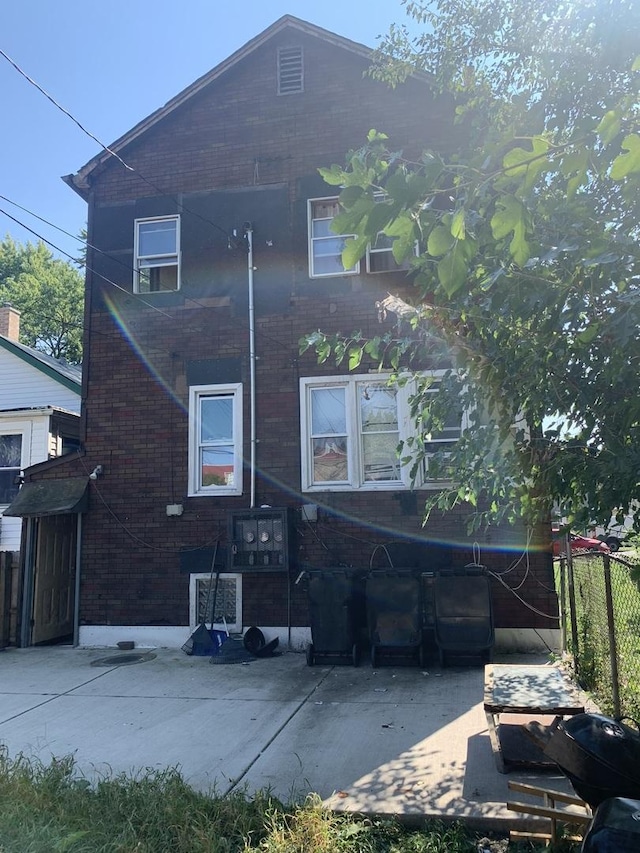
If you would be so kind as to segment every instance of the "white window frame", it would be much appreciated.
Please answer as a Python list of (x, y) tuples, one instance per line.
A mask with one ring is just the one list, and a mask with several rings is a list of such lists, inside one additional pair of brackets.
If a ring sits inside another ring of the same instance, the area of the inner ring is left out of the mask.
[[(304, 377), (300, 379), (301, 457), (301, 488), (303, 492), (354, 491), (399, 491), (413, 488), (430, 489), (443, 488), (447, 481), (428, 479), (428, 458), (412, 483), (410, 462), (403, 464), (398, 456), (399, 480), (366, 481), (361, 436), (358, 390), (361, 384), (386, 384), (385, 374), (376, 373), (318, 377)], [(313, 473), (311, 391), (324, 388), (343, 388), (346, 395), (347, 476), (346, 481), (332, 481), (314, 482)], [(410, 398), (415, 391), (415, 384), (410, 380), (396, 387), (398, 431), (399, 442), (405, 442), (401, 456), (410, 456), (410, 450), (406, 443), (407, 439), (417, 432), (410, 415)], [(462, 414), (460, 434), (468, 427), (467, 415)], [(434, 392), (437, 387), (437, 377), (443, 375), (445, 371), (434, 371)], [(444, 443), (450, 440), (435, 438), (434, 443)]]
[[(189, 386), (189, 455), (188, 496), (241, 495), (243, 484), (243, 461), (242, 444), (243, 440), (242, 421), (242, 383)], [(234, 484), (229, 486), (214, 485), (208, 486), (202, 484), (201, 477), (200, 450), (208, 445), (200, 444), (200, 402), (211, 397), (232, 397), (233, 415), (232, 435), (234, 454)]]
[[(334, 217), (314, 217), (314, 205), (321, 203), (338, 203), (338, 196), (328, 197), (308, 199), (308, 240), (309, 274), (310, 278), (322, 278), (335, 277), (360, 274), (360, 262), (358, 261), (353, 268), (340, 271), (334, 271), (327, 273), (317, 272), (315, 268), (315, 262), (316, 258), (315, 247), (324, 241), (344, 239), (348, 239), (354, 236), (353, 234), (332, 234), (319, 237), (314, 235), (314, 222), (326, 221), (331, 222)], [(328, 256), (334, 256), (334, 253), (328, 253)]]
[[(189, 594), (189, 628), (192, 633), (199, 623), (199, 619), (197, 595), (199, 582), (210, 582), (212, 587), (211, 596), (211, 605), (213, 605), (213, 591), (216, 583), (215, 574), (212, 578), (211, 573), (192, 573), (190, 577)], [(226, 625), (219, 623), (205, 623), (211, 628), (218, 630), (227, 630), (234, 633), (242, 632), (242, 575), (238, 573), (223, 573), (219, 575), (219, 580), (235, 580), (236, 592), (235, 622)]]
[[(134, 281), (133, 288), (135, 293), (150, 295), (157, 293), (163, 293), (174, 292), (180, 289), (181, 284), (180, 215), (172, 215), (140, 218), (134, 220)], [(175, 252), (159, 255), (140, 255), (140, 226), (154, 222), (175, 222)], [(176, 289), (159, 290), (141, 289), (141, 283), (145, 270), (157, 269), (163, 267), (176, 267)], [(141, 262), (148, 262), (142, 267)]]

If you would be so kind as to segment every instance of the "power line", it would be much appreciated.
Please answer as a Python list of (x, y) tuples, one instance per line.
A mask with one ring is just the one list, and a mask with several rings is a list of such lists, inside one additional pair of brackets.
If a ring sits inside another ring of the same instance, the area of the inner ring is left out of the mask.
[(0, 49), (0, 55), (6, 59), (18, 73), (40, 92), (57, 108), (70, 119), (90, 138), (98, 144), (101, 148), (119, 161), (126, 170), (134, 174), (163, 197), (172, 199), (181, 210), (187, 212), (221, 232), (229, 241), (231, 237), (228, 231), (206, 217), (185, 207), (179, 199), (174, 195), (166, 192), (145, 176), (137, 169), (129, 164), (110, 147), (101, 142), (101, 140), (85, 128), (79, 120), (69, 111), (63, 107), (41, 86), (32, 78), (12, 59), (6, 53)]
[[(95, 275), (102, 279), (106, 282), (127, 295), (136, 298), (143, 304), (171, 320), (175, 319), (151, 303), (143, 299), (139, 295), (127, 290), (102, 274), (93, 269), (87, 268)], [(13, 216), (4, 209), (0, 207), (0, 212), (17, 224), (24, 228), (40, 240), (53, 248), (73, 261), (77, 260), (67, 252), (25, 224), (25, 223)]]
[(104, 144), (94, 135), (89, 131), (67, 110), (63, 107), (46, 91), (33, 79), (12, 59), (0, 48), (0, 55), (6, 59), (14, 68), (22, 76), (39, 91), (57, 108), (69, 118), (88, 136), (104, 149), (121, 162), (126, 169), (131, 170), (133, 169), (123, 161), (117, 153)]

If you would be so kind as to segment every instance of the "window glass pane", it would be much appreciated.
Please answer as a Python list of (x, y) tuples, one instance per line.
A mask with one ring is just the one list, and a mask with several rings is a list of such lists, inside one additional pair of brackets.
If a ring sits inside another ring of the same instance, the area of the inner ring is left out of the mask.
[(222, 441), (233, 442), (233, 400), (231, 396), (218, 396), (201, 399), (201, 441), (205, 443)]
[(235, 482), (234, 469), (234, 445), (220, 445), (213, 448), (202, 449), (201, 460), (201, 482), (203, 487), (212, 486), (234, 486)]
[(21, 464), (21, 452), (22, 436), (19, 434), (9, 434), (7, 435), (0, 435), (0, 467), (15, 467), (19, 468)]
[(322, 388), (311, 390), (311, 409), (312, 435), (346, 435), (346, 430), (345, 388)]
[(400, 481), (400, 464), (396, 450), (398, 442), (398, 434), (390, 433), (382, 433), (380, 434), (368, 434), (363, 436), (363, 470), (365, 482), (386, 481)]
[(14, 469), (8, 469), (0, 470), (0, 504), (9, 504), (17, 494), (19, 490), (19, 484), (13, 482), (19, 472), (19, 468)]
[(176, 254), (177, 250), (176, 242), (177, 230), (177, 220), (160, 220), (158, 221), (138, 223), (138, 256), (163, 255)]
[(313, 457), (313, 482), (347, 482), (348, 476), (347, 441), (346, 437), (312, 439)]
[(333, 238), (338, 239), (338, 235), (335, 234), (335, 232), (331, 230), (332, 219), (322, 219), (312, 221), (312, 236), (315, 238)]
[(138, 284), (138, 289), (140, 293), (148, 293), (166, 291), (174, 291), (178, 289), (178, 268), (174, 258), (171, 266), (150, 266), (148, 262), (141, 265)]
[(397, 434), (398, 426), (396, 395), (395, 389), (379, 385), (359, 384), (360, 407), (362, 432), (368, 432), (393, 431)]

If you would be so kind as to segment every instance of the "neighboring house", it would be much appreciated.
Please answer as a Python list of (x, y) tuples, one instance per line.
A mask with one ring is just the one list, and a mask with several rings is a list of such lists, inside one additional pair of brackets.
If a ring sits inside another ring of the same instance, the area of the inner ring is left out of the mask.
[[(28, 466), (63, 455), (79, 447), (81, 387), (81, 370), (19, 343), (20, 312), (7, 304), (0, 308), (0, 516), (19, 492), (22, 473)], [(20, 551), (21, 523), (20, 518), (2, 517), (0, 521), (0, 551)]]
[[(309, 637), (309, 610), (300, 568), (346, 566), (362, 570), (394, 564), (430, 570), (463, 566), (475, 557), (463, 509), (421, 523), (426, 490), (442, 487), (424, 469), (414, 487), (395, 453), (398, 440), (411, 432), (407, 388), (392, 389), (368, 361), (353, 374), (331, 362), (319, 365), (314, 353), (299, 354), (299, 338), (314, 329), (376, 335), (392, 327), (375, 306), (389, 291), (409, 297), (412, 288), (406, 271), (397, 269), (388, 245), (380, 238), (358, 265), (345, 271), (340, 257), (343, 240), (329, 229), (337, 208), (335, 189), (324, 184), (317, 167), (343, 161), (347, 151), (361, 145), (371, 127), (388, 133), (391, 145), (411, 158), (427, 147), (446, 152), (454, 131), (450, 102), (432, 97), (426, 77), (415, 77), (393, 90), (367, 76), (370, 49), (288, 15), (277, 22), (115, 142), (81, 169), (65, 179), (89, 204), (89, 221), (83, 424), (85, 454), (64, 464), (39, 466), (28, 473), (21, 513), (32, 525), (40, 515), (82, 518), (80, 574), (75, 576), (75, 636), (82, 645), (112, 645), (121, 640), (180, 647), (198, 621), (212, 569), (222, 571), (217, 610), (233, 631), (253, 625), (300, 648)], [(478, 537), (481, 561), (505, 579), (492, 585), (498, 640), (503, 646), (556, 641), (557, 609), (548, 542), (532, 547), (523, 531), (492, 529)], [(434, 440), (454, 442), (464, 425), (462, 418)], [(53, 499), (54, 489), (70, 489), (63, 501)]]

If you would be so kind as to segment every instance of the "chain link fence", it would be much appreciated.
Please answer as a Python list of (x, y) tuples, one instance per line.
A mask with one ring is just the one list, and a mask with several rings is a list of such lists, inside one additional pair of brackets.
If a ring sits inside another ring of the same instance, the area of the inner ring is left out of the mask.
[(615, 555), (599, 553), (573, 554), (571, 560), (562, 558), (556, 562), (556, 580), (561, 606), (565, 649), (573, 658), (577, 680), (583, 689), (591, 694), (602, 712), (611, 716), (628, 716), (640, 721), (640, 554), (637, 550)]

